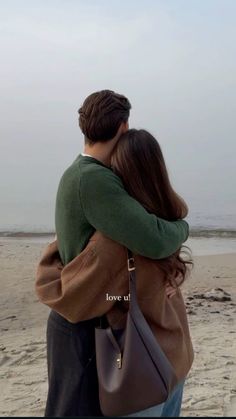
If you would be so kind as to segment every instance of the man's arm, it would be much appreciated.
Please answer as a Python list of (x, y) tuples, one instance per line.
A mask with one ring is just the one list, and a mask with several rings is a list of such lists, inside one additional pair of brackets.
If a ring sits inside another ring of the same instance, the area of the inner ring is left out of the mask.
[(125, 190), (121, 179), (114, 174), (111, 170), (95, 165), (88, 173), (83, 175), (80, 186), (80, 197), (85, 215), (88, 221), (94, 228), (115, 241), (125, 246), (135, 253), (154, 259), (159, 259), (167, 257), (174, 253), (188, 237), (188, 224), (182, 220), (170, 222), (157, 217), (153, 214), (149, 214), (142, 206), (139, 202), (132, 198)]

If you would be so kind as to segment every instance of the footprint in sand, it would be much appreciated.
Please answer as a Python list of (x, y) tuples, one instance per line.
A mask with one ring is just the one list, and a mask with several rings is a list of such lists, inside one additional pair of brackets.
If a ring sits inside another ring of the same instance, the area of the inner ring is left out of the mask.
[(10, 356), (4, 355), (2, 359), (0, 361), (0, 366), (2, 366), (8, 363), (8, 361), (12, 358), (8, 357)]
[(15, 357), (9, 364), (9, 366), (18, 365), (20, 365), (24, 359), (25, 360), (28, 356), (28, 355), (26, 351), (22, 351), (20, 354), (20, 356)]

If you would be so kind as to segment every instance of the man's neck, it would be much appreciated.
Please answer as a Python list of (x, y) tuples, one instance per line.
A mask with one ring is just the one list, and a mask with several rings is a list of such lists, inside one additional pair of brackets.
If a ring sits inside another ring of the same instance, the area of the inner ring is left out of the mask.
[(96, 150), (92, 147), (86, 147), (85, 145), (83, 153), (88, 155), (96, 159), (96, 160), (101, 161), (104, 165), (109, 166), (110, 166), (110, 162), (111, 158), (106, 153)]
[(93, 143), (89, 142), (89, 141), (85, 136), (84, 154), (87, 154), (96, 159), (100, 161), (105, 165), (109, 167), (111, 166), (111, 157), (114, 149), (121, 135), (128, 130), (129, 126), (128, 127), (128, 122), (122, 122), (119, 128), (115, 137), (107, 141), (100, 141)]
[(111, 164), (111, 158), (112, 152), (117, 141), (117, 138), (116, 141), (112, 140), (108, 142), (99, 142), (92, 145), (88, 144), (85, 144), (83, 152), (100, 161), (105, 165), (109, 167)]

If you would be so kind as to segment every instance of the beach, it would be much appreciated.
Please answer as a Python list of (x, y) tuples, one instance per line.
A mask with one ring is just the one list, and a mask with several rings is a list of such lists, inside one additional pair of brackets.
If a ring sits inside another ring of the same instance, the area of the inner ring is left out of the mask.
[[(210, 245), (209, 238), (203, 243), (198, 241), (194, 258), (195, 266), (190, 278), (186, 280), (183, 288), (195, 353), (195, 360), (191, 371), (186, 381), (182, 412), (182, 416), (222, 416), (236, 416), (236, 267), (236, 251), (230, 251), (230, 247), (215, 246), (219, 250), (214, 253), (215, 247)], [(46, 339), (46, 325), (49, 309), (39, 303), (34, 291), (35, 270), (39, 259), (48, 239), (44, 237), (38, 239), (30, 237), (0, 237), (0, 261), (1, 265), (0, 282), (1, 286), (0, 309), (0, 357), (1, 372), (0, 377), (0, 416), (43, 416), (47, 390)], [(209, 294), (207, 292), (217, 288), (221, 288)]]

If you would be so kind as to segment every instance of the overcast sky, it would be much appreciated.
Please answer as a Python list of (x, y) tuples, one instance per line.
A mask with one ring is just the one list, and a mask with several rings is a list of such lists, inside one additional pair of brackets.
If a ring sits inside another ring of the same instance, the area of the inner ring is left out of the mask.
[(161, 143), (173, 183), (190, 205), (190, 210), (194, 213), (199, 211), (235, 213), (236, 163), (236, 145), (235, 138), (236, 116), (236, 24), (236, 0), (129, 0), (125, 1), (103, 0), (37, 0), (6, 1), (0, 0), (0, 84), (1, 88), (0, 99), (0, 151), (1, 225), (26, 225), (28, 221), (36, 225), (53, 225), (56, 190), (61, 174), (83, 149), (83, 138), (78, 127), (77, 111), (86, 96), (94, 91), (107, 88), (126, 94), (132, 103), (130, 126), (149, 129)]

